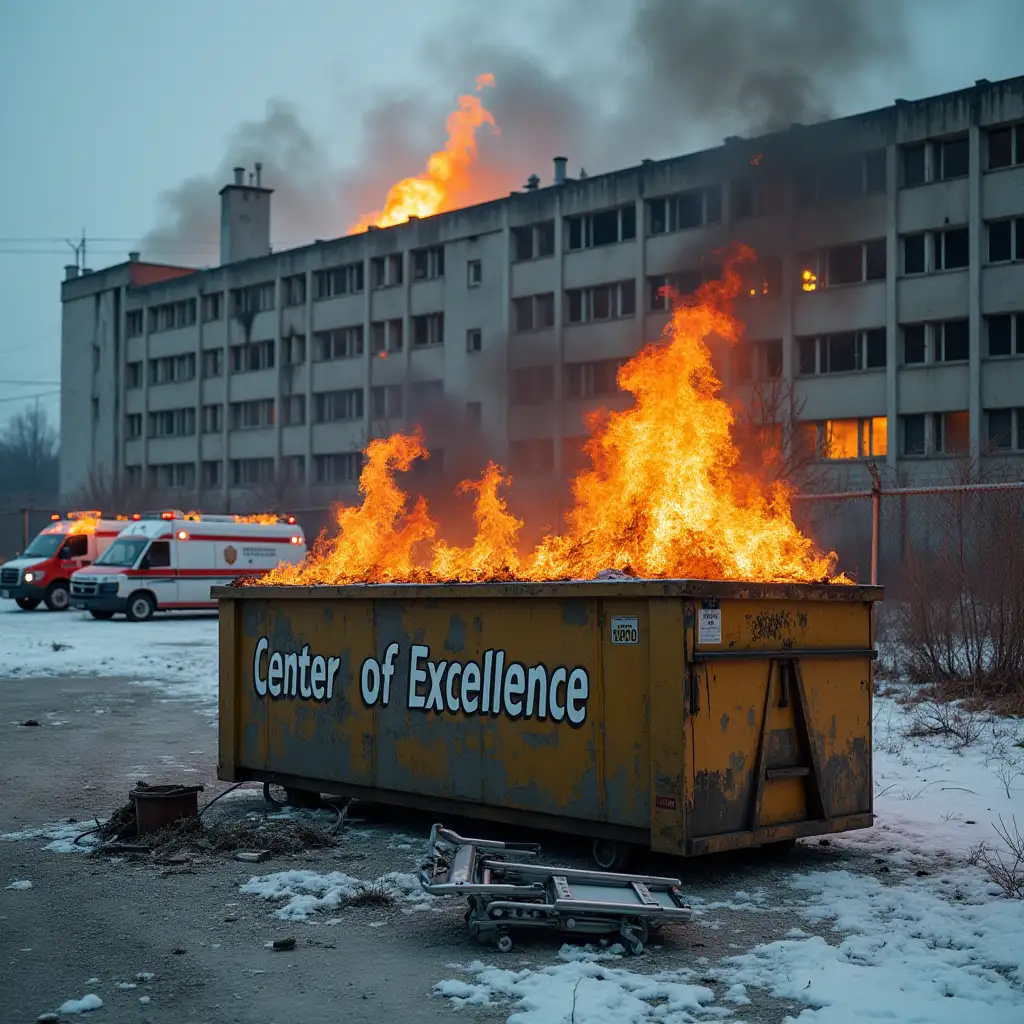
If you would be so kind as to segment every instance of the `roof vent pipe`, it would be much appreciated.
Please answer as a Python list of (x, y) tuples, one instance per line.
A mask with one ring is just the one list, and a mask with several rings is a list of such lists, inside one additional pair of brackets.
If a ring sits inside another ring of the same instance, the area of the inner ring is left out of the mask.
[(244, 167), (233, 167), (234, 179), (234, 185), (244, 185)]
[(255, 162), (254, 166), (255, 168), (255, 183), (257, 187), (261, 187), (261, 182), (262, 162)]
[(68, 265), (65, 265), (65, 280), (71, 280), (77, 278), (79, 275), (79, 268), (77, 264), (72, 264)]
[(554, 185), (563, 185), (566, 180), (567, 157), (557, 155), (554, 159)]
[(132, 251), (128, 253), (128, 258), (130, 262), (138, 262), (140, 259), (140, 252), (136, 251)]

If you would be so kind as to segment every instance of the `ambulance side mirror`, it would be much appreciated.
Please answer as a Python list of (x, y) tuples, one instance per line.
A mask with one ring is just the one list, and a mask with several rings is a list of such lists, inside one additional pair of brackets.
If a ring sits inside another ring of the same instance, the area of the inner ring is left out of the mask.
[(151, 564), (148, 552), (143, 558), (140, 564), (139, 568), (143, 570), (151, 568)]

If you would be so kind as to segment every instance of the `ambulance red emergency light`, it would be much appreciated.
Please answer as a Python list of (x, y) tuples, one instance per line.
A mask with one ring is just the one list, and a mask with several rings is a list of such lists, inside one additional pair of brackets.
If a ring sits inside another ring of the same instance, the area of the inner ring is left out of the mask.
[(113, 544), (91, 565), (75, 573), (71, 582), (71, 603), (74, 608), (87, 609), (95, 619), (106, 620), (121, 612), (131, 621), (149, 620), (156, 611), (217, 609), (210, 597), (211, 586), (227, 585), (240, 576), (261, 574), (283, 562), (299, 563), (306, 554), (305, 535), (294, 518), (267, 514), (247, 516), (205, 514), (175, 510), (142, 513), (122, 531)]
[(51, 611), (65, 611), (69, 606), (71, 576), (75, 571), (95, 562), (130, 521), (129, 516), (105, 514), (99, 511), (75, 511), (63, 514), (53, 513), (50, 525), (44, 528), (18, 557), (0, 566), (0, 599), (14, 599), (22, 610), (33, 610), (43, 601)]

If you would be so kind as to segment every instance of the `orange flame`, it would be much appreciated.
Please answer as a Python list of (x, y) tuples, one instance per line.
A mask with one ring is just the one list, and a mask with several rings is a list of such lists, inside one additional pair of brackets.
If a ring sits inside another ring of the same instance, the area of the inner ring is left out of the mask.
[(253, 524), (272, 525), (280, 522), (280, 518), (277, 514), (271, 513), (256, 513), (258, 514), (240, 515), (234, 515), (234, 522), (242, 524)]
[[(429, 158), (424, 172), (417, 176), (403, 179), (392, 186), (388, 192), (383, 209), (365, 215), (349, 229), (350, 234), (365, 231), (372, 226), (384, 228), (407, 222), (412, 217), (425, 218), (458, 206), (458, 197), (469, 185), (469, 171), (477, 159), (476, 130), (485, 124), (498, 131), (493, 115), (485, 108), (477, 96), (467, 94), (459, 97), (459, 109), (450, 114), (447, 120), (448, 140), (444, 149), (433, 153)], [(476, 92), (496, 84), (492, 73), (478, 75), (476, 82)]]
[(730, 436), (735, 414), (719, 394), (721, 384), (713, 369), (709, 343), (736, 343), (743, 328), (730, 309), (743, 284), (736, 265), (754, 256), (742, 246), (729, 258), (721, 280), (709, 282), (688, 298), (673, 297), (673, 315), (660, 341), (646, 347), (619, 370), (618, 385), (635, 397), (633, 407), (621, 412), (597, 411), (589, 420), (591, 435), (586, 447), (592, 466), (573, 481), (574, 504), (561, 535), (548, 535), (529, 555), (519, 555), (516, 542), (523, 523), (511, 514), (498, 489), (512, 482), (491, 462), (480, 481), (460, 483), (458, 491), (475, 494), (476, 537), (469, 548), (451, 547), (436, 538), (437, 529), (421, 496), (409, 512), (407, 494), (395, 483), (394, 471), (405, 472), (415, 459), (429, 456), (418, 433), (372, 441), (366, 451), (367, 461), (360, 478), (361, 506), (339, 509), (337, 538), (322, 536), (303, 564), (282, 565), (260, 579), (260, 583), (336, 584), (374, 582), (590, 579), (608, 568), (644, 578), (702, 578), (765, 581), (825, 581), (850, 583), (846, 576), (834, 576), (836, 554), (820, 552), (793, 522), (786, 488), (778, 483), (768, 487), (737, 469), (738, 452)]
[(90, 535), (94, 533), (100, 521), (99, 515), (85, 514), (81, 514), (71, 522), (67, 532), (67, 536), (78, 535)]

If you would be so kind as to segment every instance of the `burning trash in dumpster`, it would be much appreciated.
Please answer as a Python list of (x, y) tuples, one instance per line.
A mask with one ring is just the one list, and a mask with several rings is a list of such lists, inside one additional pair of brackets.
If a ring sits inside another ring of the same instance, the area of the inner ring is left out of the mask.
[(475, 539), (465, 548), (445, 543), (422, 495), (412, 500), (395, 479), (429, 454), (418, 431), (371, 441), (359, 485), (363, 503), (337, 510), (338, 535), (321, 537), (302, 564), (283, 564), (253, 583), (283, 585), (513, 581), (550, 581), (594, 578), (607, 570), (648, 579), (682, 578), (784, 582), (852, 582), (836, 572), (836, 553), (821, 551), (793, 522), (786, 485), (766, 484), (738, 468), (739, 453), (732, 437), (734, 413), (720, 394), (721, 384), (712, 365), (711, 344), (735, 344), (743, 329), (731, 306), (742, 287), (738, 265), (753, 258), (752, 251), (739, 245), (727, 260), (720, 280), (706, 283), (692, 297), (674, 298), (672, 316), (659, 342), (647, 346), (619, 370), (618, 386), (633, 396), (633, 406), (623, 411), (599, 410), (589, 416), (586, 452), (591, 464), (572, 482), (573, 504), (562, 533), (546, 535), (532, 552), (521, 552), (517, 541), (524, 522), (511, 513), (504, 494), (513, 481), (492, 461), (478, 480), (461, 482), (457, 491), (474, 501)]

